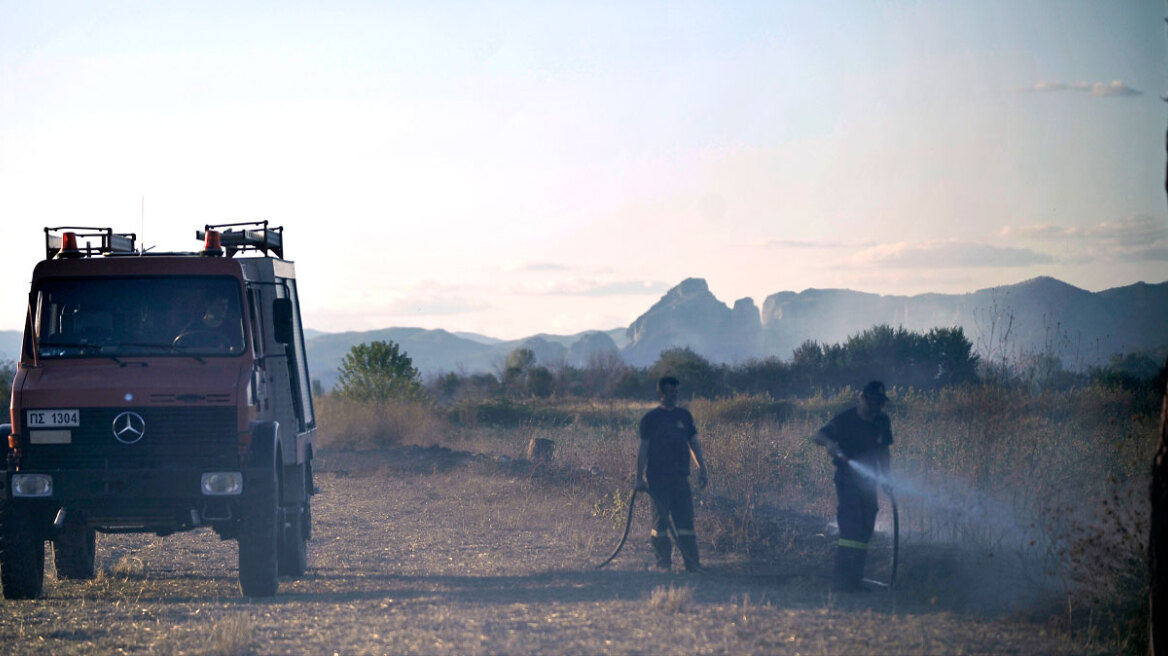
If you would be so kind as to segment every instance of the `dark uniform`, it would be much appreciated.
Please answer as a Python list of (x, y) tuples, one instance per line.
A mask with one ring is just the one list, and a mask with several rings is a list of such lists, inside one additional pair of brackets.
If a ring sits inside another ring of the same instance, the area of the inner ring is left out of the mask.
[(700, 568), (694, 528), (694, 513), (691, 489), (688, 480), (690, 469), (690, 440), (697, 432), (691, 412), (682, 407), (668, 408), (658, 407), (649, 412), (642, 418), (639, 429), (640, 439), (648, 442), (648, 461), (645, 474), (652, 503), (654, 527), (651, 532), (651, 541), (657, 557), (657, 565), (665, 570), (671, 567), (672, 544), (669, 535), (669, 521), (671, 516), (677, 533), (678, 546), (688, 571)]
[(852, 461), (866, 467), (872, 472), (887, 472), (887, 447), (893, 443), (890, 418), (880, 411), (869, 421), (862, 418), (855, 407), (834, 417), (821, 431), (837, 443), (846, 460), (833, 458), (836, 469), (834, 478), (837, 494), (837, 518), (840, 536), (836, 552), (833, 583), (839, 589), (858, 588), (862, 579), (868, 544), (873, 534), (878, 507), (876, 481), (855, 471), (847, 462)]

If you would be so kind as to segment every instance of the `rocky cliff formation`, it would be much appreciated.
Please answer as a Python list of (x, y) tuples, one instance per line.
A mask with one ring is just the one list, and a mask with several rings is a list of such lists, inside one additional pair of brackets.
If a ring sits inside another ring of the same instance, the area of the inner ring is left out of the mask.
[(595, 364), (602, 363), (621, 362), (622, 358), (620, 351), (615, 342), (608, 334), (598, 331), (586, 332), (569, 346), (565, 361), (567, 365), (578, 368), (588, 368)]
[[(627, 344), (620, 353), (630, 365), (647, 366), (656, 361), (662, 349), (688, 347), (714, 362), (735, 363), (758, 357), (790, 358), (794, 349), (807, 340), (836, 344), (879, 323), (921, 332), (937, 327), (960, 327), (982, 357), (997, 358), (1046, 353), (1061, 358), (1066, 367), (1076, 369), (1105, 362), (1112, 355), (1164, 348), (1164, 326), (1168, 325), (1168, 282), (1154, 284), (1140, 283), (1093, 293), (1045, 276), (1019, 283), (955, 295), (884, 296), (841, 289), (810, 289), (800, 292), (785, 291), (767, 296), (761, 312), (750, 297), (737, 300), (732, 309), (715, 297), (703, 279), (691, 278), (674, 287), (624, 331)], [(477, 372), (494, 371), (516, 347), (532, 348), (540, 365), (586, 367), (592, 357), (611, 357), (618, 349), (619, 331), (589, 332), (569, 336), (541, 335), (514, 341), (469, 340), (442, 330), (396, 328), (359, 333), (315, 334), (307, 340), (311, 373), (328, 388), (335, 381), (337, 364), (351, 345), (385, 338), (398, 342), (425, 376), (444, 371)]]

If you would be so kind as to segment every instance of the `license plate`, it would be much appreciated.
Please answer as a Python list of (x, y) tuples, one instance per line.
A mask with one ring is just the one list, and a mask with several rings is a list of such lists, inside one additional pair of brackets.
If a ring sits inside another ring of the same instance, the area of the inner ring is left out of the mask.
[(28, 429), (49, 428), (80, 427), (79, 409), (48, 409), (46, 410), (30, 410), (26, 411), (27, 425)]

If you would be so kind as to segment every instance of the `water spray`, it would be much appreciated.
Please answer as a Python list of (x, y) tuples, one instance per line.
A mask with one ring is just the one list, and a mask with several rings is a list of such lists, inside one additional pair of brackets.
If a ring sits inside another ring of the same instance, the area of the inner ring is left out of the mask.
[(957, 481), (951, 480), (949, 487), (956, 485), (959, 489), (940, 491), (902, 476), (894, 478), (885, 473), (880, 472), (869, 464), (841, 458), (853, 472), (881, 486), (892, 502), (895, 494), (918, 499), (932, 509), (942, 511), (947, 518), (952, 521), (955, 529), (959, 523), (978, 526), (984, 529), (996, 529), (1013, 538), (1020, 544), (1033, 544), (1042, 537), (1032, 529), (1028, 530), (1018, 521), (1013, 509), (1003, 505), (980, 491), (961, 487)]

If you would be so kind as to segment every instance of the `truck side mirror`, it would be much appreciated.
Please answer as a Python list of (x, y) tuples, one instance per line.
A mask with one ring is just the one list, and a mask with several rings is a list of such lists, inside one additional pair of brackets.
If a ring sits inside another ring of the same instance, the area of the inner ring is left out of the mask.
[(274, 333), (275, 339), (278, 343), (285, 344), (293, 343), (293, 311), (291, 299), (285, 298), (278, 298), (273, 301)]

